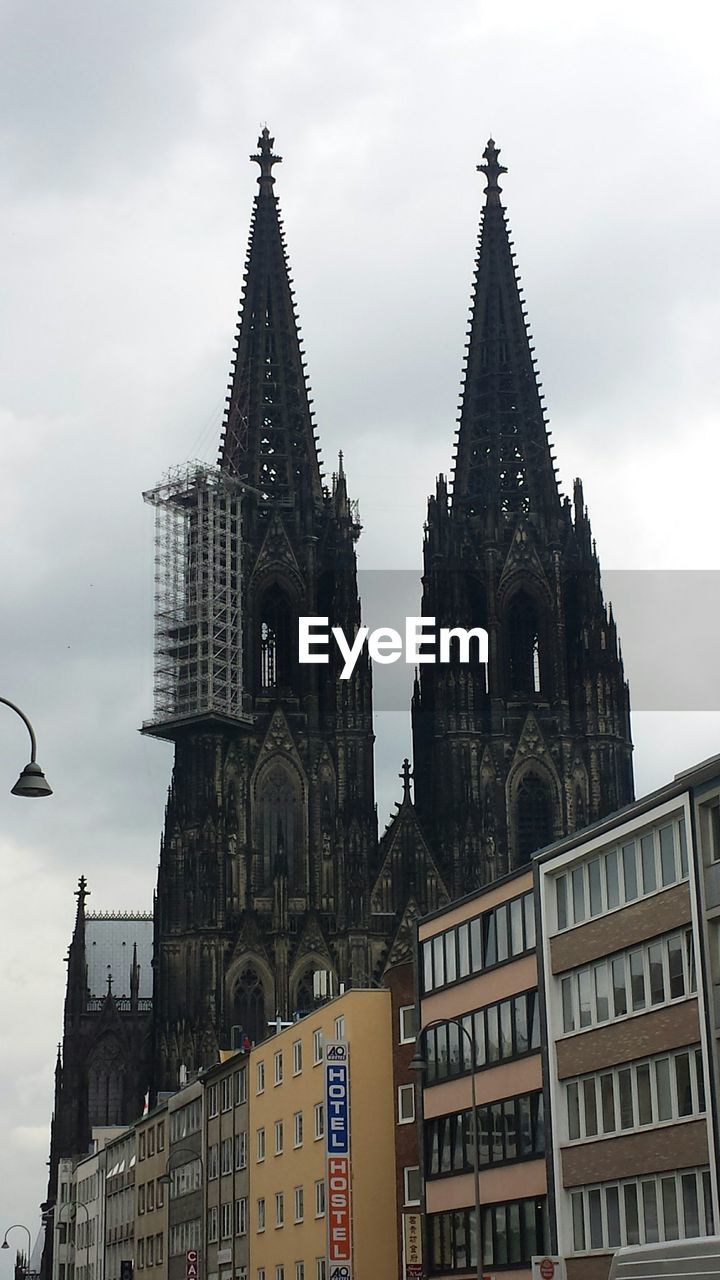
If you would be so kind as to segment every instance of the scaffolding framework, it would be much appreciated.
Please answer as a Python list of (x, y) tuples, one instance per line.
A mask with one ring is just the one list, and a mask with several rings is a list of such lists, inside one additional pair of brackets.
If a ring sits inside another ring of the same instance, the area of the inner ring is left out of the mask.
[(241, 514), (242, 482), (221, 469), (197, 461), (173, 468), (159, 485), (143, 494), (144, 500), (155, 508), (155, 627), (154, 650), (154, 717), (146, 728), (189, 717), (212, 713), (241, 719), (242, 713)]

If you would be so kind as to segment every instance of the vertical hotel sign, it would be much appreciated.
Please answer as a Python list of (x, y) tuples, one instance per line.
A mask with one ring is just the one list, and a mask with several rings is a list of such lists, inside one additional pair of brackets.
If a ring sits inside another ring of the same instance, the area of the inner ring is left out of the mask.
[(347, 1041), (328, 1041), (324, 1047), (324, 1072), (326, 1179), (327, 1257), (327, 1280), (352, 1280), (351, 1181), (349, 1105), (349, 1047)]

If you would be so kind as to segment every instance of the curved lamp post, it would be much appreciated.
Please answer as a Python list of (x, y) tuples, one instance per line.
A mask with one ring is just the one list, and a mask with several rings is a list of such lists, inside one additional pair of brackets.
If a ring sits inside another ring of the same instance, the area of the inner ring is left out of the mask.
[(198, 1151), (188, 1147), (177, 1147), (168, 1155), (165, 1172), (158, 1178), (158, 1182), (165, 1186), (170, 1186), (172, 1182), (171, 1174), (174, 1166), (171, 1163), (174, 1157), (183, 1153), (189, 1154), (200, 1163), (204, 1184), (204, 1168), (202, 1156)]
[(416, 1051), (409, 1065), (410, 1069), (423, 1073), (427, 1071), (428, 1063), (422, 1052), (428, 1032), (438, 1026), (454, 1025), (465, 1035), (470, 1047), (473, 1156), (473, 1167), (476, 1229), (476, 1280), (483, 1280), (483, 1254), (481, 1240), (481, 1220), (479, 1134), (475, 1077), (477, 1067), (475, 1043), (470, 1032), (460, 1019), (450, 1018), (432, 1020), (419, 1030), (416, 1039)]
[(16, 1229), (22, 1229), (27, 1233), (28, 1239), (28, 1244), (27, 1263), (24, 1272), (26, 1278), (29, 1272), (30, 1262), (30, 1256), (32, 1249), (31, 1234), (29, 1228), (23, 1224), (14, 1224), (7, 1228), (2, 1244), (0, 1248), (9, 1250), (10, 1246), (7, 1238), (10, 1232)]
[(24, 722), (29, 732), (31, 745), (31, 759), (22, 771), (18, 780), (11, 790), (13, 795), (37, 798), (52, 795), (52, 789), (47, 782), (43, 771), (36, 760), (36, 741), (34, 732), (31, 722), (21, 709), (6, 698), (0, 697), (0, 703), (7, 706), (17, 714)]
[[(75, 1217), (78, 1208), (82, 1209), (86, 1215), (87, 1233), (89, 1237), (89, 1225), (90, 1217), (88, 1208), (83, 1202), (77, 1201), (67, 1201), (61, 1205), (56, 1221), (58, 1227), (61, 1225), (63, 1212), (66, 1208), (73, 1208)], [(78, 1246), (75, 1238), (73, 1241), (73, 1249), (77, 1252)], [(87, 1251), (89, 1247), (87, 1240), (83, 1250)]]

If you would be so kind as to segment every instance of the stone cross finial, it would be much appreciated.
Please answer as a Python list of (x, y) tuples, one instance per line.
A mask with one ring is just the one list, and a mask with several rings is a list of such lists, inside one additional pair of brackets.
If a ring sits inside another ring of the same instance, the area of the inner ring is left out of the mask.
[(406, 757), (403, 762), (401, 773), (399, 775), (403, 783), (403, 800), (410, 799), (410, 782), (413, 775), (408, 757)]
[(478, 165), (477, 169), (485, 174), (487, 179), (486, 193), (488, 197), (492, 195), (499, 196), (501, 189), (498, 182), (499, 177), (507, 172), (507, 168), (499, 163), (500, 149), (496, 147), (494, 140), (490, 138), (483, 154), (484, 164)]
[(257, 181), (262, 184), (272, 185), (275, 181), (272, 175), (272, 169), (273, 165), (282, 161), (282, 157), (273, 152), (275, 138), (270, 136), (267, 126), (265, 125), (258, 140), (258, 153), (250, 156), (251, 160), (259, 164), (260, 168), (260, 175)]

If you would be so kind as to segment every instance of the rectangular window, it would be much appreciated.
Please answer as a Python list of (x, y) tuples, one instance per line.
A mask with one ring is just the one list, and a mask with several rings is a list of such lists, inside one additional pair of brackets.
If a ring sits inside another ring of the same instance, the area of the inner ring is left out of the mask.
[(325, 1130), (324, 1125), (324, 1103), (318, 1103), (314, 1105), (314, 1140), (318, 1140), (324, 1137)]
[(240, 1197), (235, 1200), (234, 1217), (234, 1226), (235, 1234), (240, 1236), (247, 1234), (247, 1197)]
[(247, 1100), (247, 1069), (244, 1067), (234, 1073), (234, 1101), (236, 1106), (244, 1104)]
[(265, 1199), (260, 1197), (257, 1201), (257, 1228), (258, 1232), (264, 1231), (266, 1224), (265, 1217), (266, 1219), (265, 1210)]
[(218, 1086), (215, 1084), (208, 1087), (207, 1092), (207, 1098), (208, 1114), (209, 1118), (213, 1118), (218, 1115), (219, 1108), (218, 1093)]
[(324, 1257), (316, 1258), (315, 1280), (326, 1280), (326, 1260)]
[(233, 1202), (226, 1202), (221, 1205), (221, 1238), (224, 1240), (232, 1237), (233, 1231)]
[(161, 1120), (158, 1122), (157, 1129), (157, 1148), (158, 1152), (163, 1152), (165, 1145), (165, 1122)]
[(405, 1124), (414, 1121), (415, 1117), (415, 1108), (414, 1085), (401, 1085), (398, 1089), (398, 1124)]
[(231, 1076), (227, 1076), (221, 1082), (221, 1110), (224, 1112), (230, 1110), (233, 1104), (233, 1084)]
[(705, 1199), (705, 1189), (709, 1182), (709, 1171), (700, 1169), (668, 1174), (661, 1174), (584, 1188), (572, 1194), (573, 1241), (576, 1253), (590, 1248), (605, 1251), (628, 1245), (649, 1244), (661, 1241), (696, 1237), (713, 1231), (712, 1209)]
[(246, 1168), (247, 1164), (247, 1134), (245, 1130), (236, 1134), (234, 1140), (234, 1146), (235, 1166), (236, 1170), (242, 1170)]
[(303, 1145), (303, 1112), (295, 1112), (293, 1119), (293, 1144), (296, 1149)]
[(715, 862), (720, 860), (720, 802), (716, 802), (708, 806), (709, 849), (710, 861)]
[(601, 860), (598, 858), (593, 858), (588, 864), (589, 899), (590, 907), (590, 915), (595, 916), (601, 913), (603, 908), (602, 897), (601, 872)]
[(413, 1005), (403, 1006), (399, 1009), (399, 1019), (400, 1043), (402, 1044), (414, 1042), (417, 1034), (417, 1022), (415, 1008), (414, 1004)]
[(619, 906), (620, 902), (620, 887), (618, 857), (618, 850), (613, 850), (605, 856), (605, 872), (607, 903), (607, 909), (611, 910)]
[(219, 1175), (219, 1146), (216, 1142), (208, 1148), (208, 1180), (216, 1179)]
[(345, 1037), (345, 1020), (344, 1016), (340, 1016), (335, 1019), (335, 1040), (343, 1040)]
[(421, 1201), (421, 1183), (419, 1167), (413, 1166), (404, 1168), (403, 1172), (404, 1188), (404, 1201), (405, 1205), (419, 1205)]
[(282, 1154), (284, 1142), (284, 1130), (282, 1121), (275, 1121), (275, 1154), (277, 1155)]
[(264, 1126), (257, 1129), (256, 1138), (256, 1153), (257, 1161), (260, 1162), (264, 1160), (266, 1154), (265, 1131)]
[(263, 1093), (265, 1088), (265, 1065), (264, 1061), (257, 1062), (256, 1075), (256, 1090), (257, 1094)]
[(295, 1280), (305, 1280), (305, 1272), (304, 1261), (297, 1261), (295, 1264)]
[(321, 1029), (316, 1029), (313, 1033), (313, 1061), (314, 1065), (317, 1065), (323, 1061), (323, 1035)]
[(325, 1215), (325, 1183), (323, 1179), (315, 1181), (315, 1217), (321, 1217)]
[(674, 830), (672, 824), (659, 829), (661, 874), (661, 880), (663, 887), (673, 884), (678, 878), (676, 868)]
[(276, 1086), (281, 1084), (283, 1080), (283, 1056), (282, 1052), (276, 1052), (274, 1055), (274, 1085)]
[(565, 1083), (568, 1142), (596, 1136), (598, 1132), (609, 1134), (623, 1130), (638, 1129), (703, 1113), (705, 1107), (700, 1050), (693, 1048), (607, 1070), (601, 1074), (585, 1076)]
[(222, 1140), (221, 1147), (221, 1174), (224, 1175), (230, 1174), (233, 1170), (233, 1140), (231, 1137)]
[(207, 1221), (207, 1225), (208, 1243), (216, 1243), (218, 1239), (218, 1227), (219, 1223), (218, 1206), (213, 1206), (208, 1210)]
[(302, 1186), (294, 1188), (294, 1219), (296, 1223), (302, 1222), (304, 1218), (304, 1190)]
[(284, 1227), (284, 1193), (278, 1191), (275, 1195), (275, 1224), (276, 1228)]
[(296, 1075), (300, 1074), (302, 1070), (302, 1042), (299, 1041), (294, 1042), (292, 1047), (293, 1059), (293, 1074)]
[(637, 855), (635, 841), (631, 841), (622, 847), (623, 874), (625, 897), (626, 902), (630, 902), (638, 898)]
[(471, 971), (470, 960), (470, 932), (468, 923), (464, 923), (458, 927), (457, 931), (458, 947), (458, 976), (461, 978), (468, 977)]

